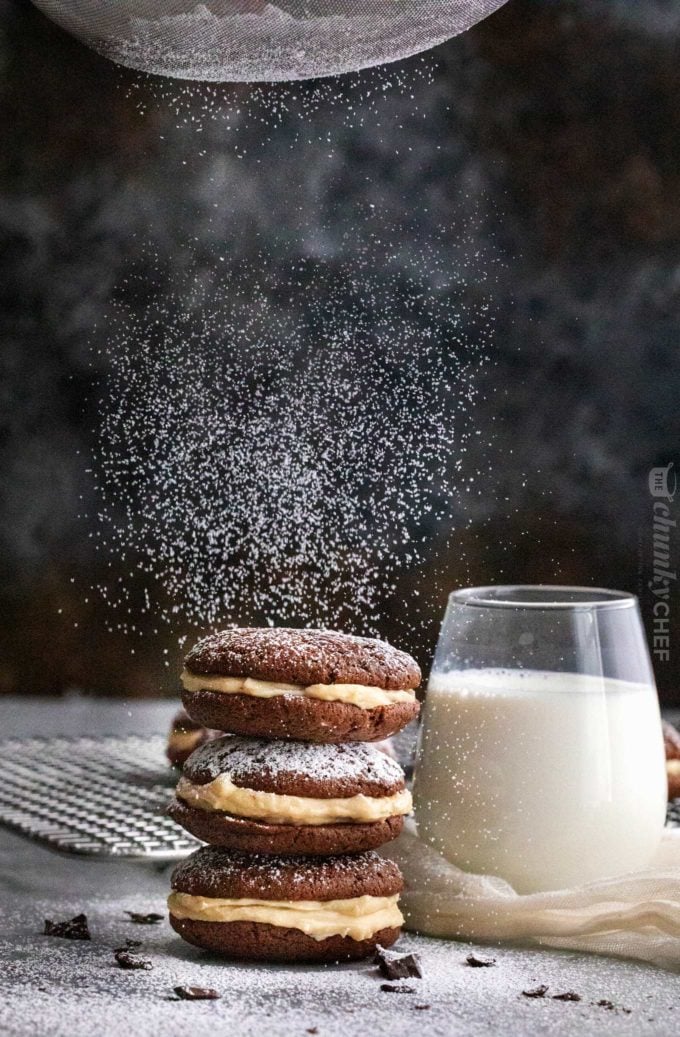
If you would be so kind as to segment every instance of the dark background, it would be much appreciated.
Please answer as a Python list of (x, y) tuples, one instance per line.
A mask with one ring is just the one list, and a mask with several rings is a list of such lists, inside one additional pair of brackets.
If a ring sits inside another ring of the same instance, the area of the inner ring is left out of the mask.
[[(139, 616), (140, 638), (112, 631), (107, 605), (91, 592), (111, 560), (94, 550), (97, 505), (88, 469), (97, 440), (98, 392), (107, 379), (107, 316), (114, 297), (135, 311), (194, 264), (208, 272), (222, 254), (228, 265), (264, 252), (275, 276), (300, 258), (339, 276), (368, 232), (358, 214), (377, 203), (371, 240), (399, 228), (399, 271), (412, 271), (438, 226), (451, 227), (440, 248), (455, 262), (479, 249), (493, 262), (494, 333), (474, 421), (490, 444), (482, 462), (489, 474), (467, 527), (439, 523), (428, 531), (422, 567), (401, 566), (395, 587), (385, 591), (381, 634), (414, 651), (427, 668), (448, 589), (473, 582), (556, 582), (610, 586), (638, 592), (649, 624), (652, 521), (647, 476), (651, 466), (678, 462), (680, 356), (680, 2), (512, 0), (492, 18), (429, 55), (387, 70), (294, 87), (219, 86), (194, 90), (117, 69), (66, 36), (23, 0), (0, 0), (1, 151), (0, 156), (0, 327), (2, 342), (0, 557), (0, 692), (61, 694), (72, 688), (129, 696), (173, 694), (179, 635), (193, 632), (180, 622), (155, 634), (153, 617)], [(675, 600), (670, 662), (656, 666), (663, 701), (680, 705), (680, 606)], [(463, 291), (475, 300), (479, 293), (473, 261)], [(261, 622), (245, 602), (233, 622)], [(416, 589), (421, 595), (416, 622), (408, 611)]]

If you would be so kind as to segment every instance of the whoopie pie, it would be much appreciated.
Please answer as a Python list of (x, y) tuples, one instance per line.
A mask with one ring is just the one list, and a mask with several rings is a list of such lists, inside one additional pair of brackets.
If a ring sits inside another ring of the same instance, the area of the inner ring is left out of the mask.
[(204, 846), (174, 868), (171, 882), (173, 891), (168, 900), (171, 925), (185, 941), (215, 953), (239, 960), (284, 961), (334, 961), (364, 958), (374, 953), (377, 946), (390, 946), (399, 937), (402, 918), (397, 901), (404, 884), (397, 865), (371, 851), (361, 854), (322, 858), (305, 856), (286, 857), (249, 855), (215, 846)]
[(187, 655), (181, 681), (183, 686), (182, 701), (187, 712), (198, 724), (230, 733), (273, 739), (290, 739), (320, 743), (382, 740), (397, 732), (418, 714), (419, 706), (414, 693), (421, 680), (420, 668), (410, 656), (381, 641), (337, 632), (278, 628), (237, 628), (212, 634), (201, 640)]
[(166, 755), (170, 763), (175, 766), (181, 767), (194, 750), (203, 743), (219, 736), (221, 732), (207, 729), (202, 725), (189, 717), (184, 709), (180, 709), (173, 718), (168, 736), (166, 748)]
[(403, 827), (403, 817), (411, 811), (411, 800), (400, 766), (377, 747), (367, 743), (319, 744), (228, 736), (203, 744), (187, 759), (169, 813), (180, 825), (205, 842), (251, 853), (325, 855), (356, 853), (377, 847), (397, 837)]

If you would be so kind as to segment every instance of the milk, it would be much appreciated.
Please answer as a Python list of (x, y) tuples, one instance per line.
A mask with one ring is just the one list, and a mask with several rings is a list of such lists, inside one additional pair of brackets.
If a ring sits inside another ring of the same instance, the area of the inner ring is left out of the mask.
[(511, 670), (468, 670), (431, 675), (415, 774), (414, 806), (419, 835), (465, 871), (502, 876), (520, 893), (565, 887), (647, 866), (659, 843), (665, 817), (666, 777), (656, 691), (650, 686), (575, 674)]

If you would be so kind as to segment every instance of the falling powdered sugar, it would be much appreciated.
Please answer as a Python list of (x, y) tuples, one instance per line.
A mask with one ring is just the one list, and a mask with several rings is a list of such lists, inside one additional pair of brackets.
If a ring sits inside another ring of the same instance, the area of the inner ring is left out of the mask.
[[(264, 259), (231, 263), (222, 276), (195, 262), (185, 284), (158, 284), (147, 308), (116, 305), (110, 321), (106, 379), (98, 406), (100, 426), (93, 471), (99, 498), (97, 546), (116, 578), (96, 586), (113, 611), (111, 627), (137, 633), (140, 612), (175, 628), (239, 623), (327, 626), (379, 632), (384, 604), (404, 568), (416, 566), (433, 531), (441, 522), (466, 521), (468, 478), (463, 466), (482, 445), (468, 414), (478, 395), (477, 375), (487, 359), (493, 325), (486, 296), (470, 304), (447, 280), (439, 291), (412, 277), (373, 273), (370, 253), (356, 256), (351, 268), (304, 260), (283, 266)], [(148, 299), (149, 285), (128, 278), (127, 294)]]

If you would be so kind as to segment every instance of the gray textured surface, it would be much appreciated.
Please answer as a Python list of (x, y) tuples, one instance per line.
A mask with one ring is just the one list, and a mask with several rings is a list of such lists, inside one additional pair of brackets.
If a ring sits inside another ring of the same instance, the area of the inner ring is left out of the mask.
[[(135, 926), (126, 920), (125, 910), (162, 911), (168, 882), (166, 872), (128, 864), (98, 864), (54, 856), (6, 832), (0, 835), (0, 895), (6, 906), (0, 940), (0, 1031), (13, 1037), (133, 1033), (139, 1035), (261, 1034), (300, 1035), (317, 1026), (319, 1035), (381, 1033), (406, 1036), (416, 1028), (424, 1035), (527, 1035), (612, 1034), (636, 1037), (676, 1033), (679, 1008), (677, 976), (636, 964), (565, 953), (502, 948), (477, 952), (497, 959), (494, 968), (469, 968), (465, 963), (469, 945), (406, 936), (400, 946), (422, 954), (424, 979), (411, 981), (413, 994), (382, 993), (375, 968), (369, 964), (327, 968), (250, 967), (216, 961), (181, 943), (165, 923), (152, 927)], [(0, 701), (0, 727), (7, 736), (52, 733), (150, 733), (164, 730), (174, 707), (167, 703), (128, 706), (75, 699), (60, 703)], [(44, 917), (66, 918), (83, 909), (89, 916), (93, 942), (81, 943), (40, 936)], [(124, 972), (114, 965), (112, 950), (128, 938), (145, 940), (144, 956), (154, 965), (150, 971)], [(190, 1003), (169, 1000), (176, 984), (213, 986), (223, 994), (218, 1002)], [(520, 992), (547, 983), (550, 994), (573, 990), (581, 995), (581, 1002), (527, 999)], [(620, 1007), (609, 1009), (593, 1004), (603, 998)]]

